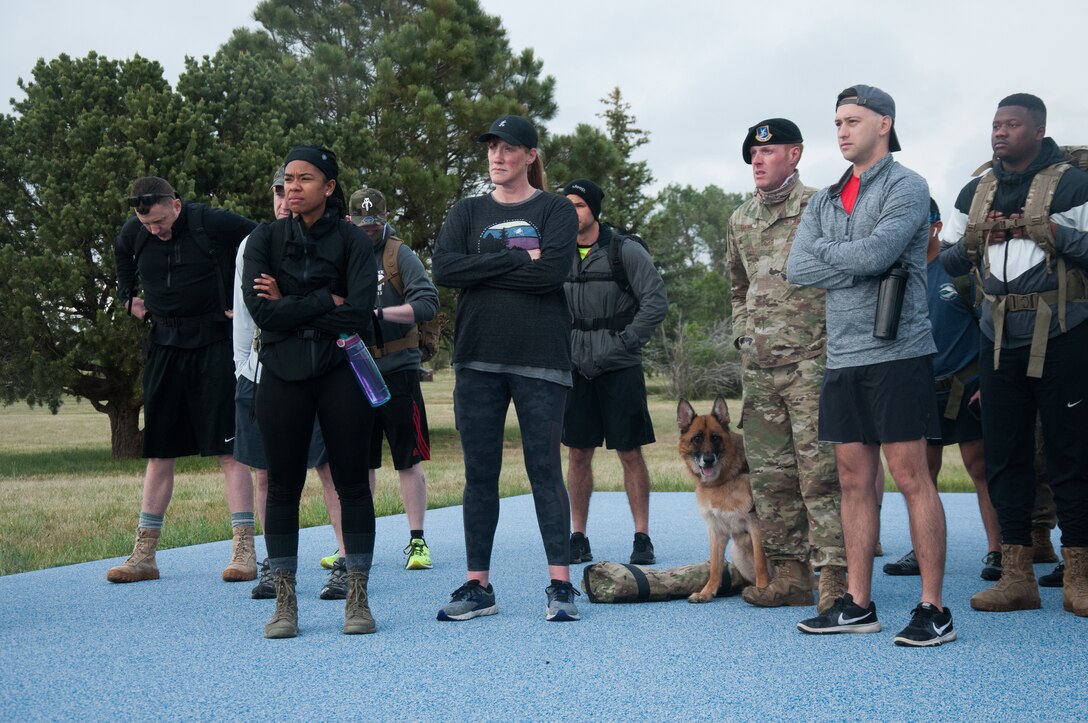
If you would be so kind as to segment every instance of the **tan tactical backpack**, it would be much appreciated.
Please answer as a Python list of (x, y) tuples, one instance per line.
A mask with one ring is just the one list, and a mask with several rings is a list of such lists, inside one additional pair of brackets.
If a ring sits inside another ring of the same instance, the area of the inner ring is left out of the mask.
[[(991, 172), (981, 177), (971, 203), (964, 239), (966, 255), (972, 263), (978, 295), (991, 301), (995, 334), (994, 370), (998, 369), (1005, 313), (1009, 311), (1036, 310), (1036, 317), (1027, 376), (1041, 378), (1052, 314), (1050, 304), (1057, 304), (1060, 329), (1066, 331), (1066, 302), (1088, 302), (1088, 283), (1082, 270), (1067, 268), (1064, 258), (1056, 249), (1050, 223), (1050, 208), (1061, 178), (1072, 166), (1088, 172), (1088, 146), (1060, 146), (1068, 160), (1037, 172), (1030, 185), (1021, 219), (987, 219), (992, 207), (998, 183), (996, 175)], [(987, 248), (991, 232), (999, 229), (1009, 231), (1020, 228), (1045, 252), (1047, 273), (1055, 257), (1058, 276), (1058, 290), (1028, 294), (990, 295), (983, 290)], [(974, 171), (972, 176), (978, 176), (993, 168), (992, 159)]]
[[(372, 356), (377, 359), (401, 350), (419, 347), (423, 362), (429, 361), (435, 354), (441, 339), (441, 334), (446, 315), (439, 313), (434, 319), (414, 325), (403, 338), (377, 346), (369, 347)], [(382, 261), (384, 278), (384, 283), (390, 283), (402, 299), (404, 298), (404, 284), (400, 274), (397, 260), (402, 241), (395, 237), (388, 237)]]

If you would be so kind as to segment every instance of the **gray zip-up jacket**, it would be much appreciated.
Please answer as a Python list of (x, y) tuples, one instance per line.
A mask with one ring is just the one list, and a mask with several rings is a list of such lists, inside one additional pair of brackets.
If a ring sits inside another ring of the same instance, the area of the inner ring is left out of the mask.
[[(668, 307), (664, 283), (648, 252), (637, 241), (623, 240), (621, 250), (621, 259), (631, 287), (629, 294), (611, 279), (564, 283), (572, 319), (614, 318), (633, 315), (633, 320), (622, 329), (572, 330), (572, 368), (590, 380), (604, 373), (642, 364), (642, 349), (666, 315)], [(609, 225), (601, 224), (598, 240), (583, 260), (575, 255), (572, 271), (574, 278), (581, 272), (611, 274), (608, 246), (613, 239), (614, 231)]]
[[(852, 172), (851, 168), (835, 185), (817, 192), (810, 201), (796, 233), (787, 266), (787, 278), (791, 283), (827, 289), (826, 310), (828, 337), (827, 367), (832, 369), (867, 365), (928, 355), (936, 351), (929, 322), (926, 291), (929, 197), (928, 185), (920, 175), (896, 163), (890, 153), (862, 174), (857, 198), (851, 215), (845, 211), (840, 192)], [(881, 340), (872, 336), (880, 277), (897, 261), (907, 268), (909, 275), (897, 337), (893, 340)]]

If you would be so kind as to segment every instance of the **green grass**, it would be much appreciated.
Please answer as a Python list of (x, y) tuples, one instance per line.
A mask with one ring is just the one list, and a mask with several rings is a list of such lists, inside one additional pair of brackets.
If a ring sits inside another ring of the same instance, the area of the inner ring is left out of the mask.
[[(0, 408), (0, 575), (124, 555), (130, 553), (139, 509), (145, 463), (141, 460), (113, 460), (109, 451), (109, 420), (85, 403), (67, 402), (56, 416), (46, 410), (19, 405)], [(160, 546), (166, 548), (226, 539), (231, 536), (222, 476), (214, 458), (188, 457), (177, 461), (175, 488)], [(452, 374), (445, 372), (423, 386), (431, 432), (432, 461), (425, 464), (430, 509), (461, 504), (464, 480), (459, 438), (453, 424)], [(675, 400), (665, 398), (649, 379), (650, 409), (659, 442), (643, 448), (654, 491), (691, 491), (692, 484), (676, 457)], [(516, 420), (511, 407), (504, 439), (504, 462), (499, 494), (506, 496), (528, 493)], [(395, 474), (387, 460), (379, 472), (375, 508), (379, 516), (403, 513)], [(302, 527), (328, 524), (319, 481), (311, 471), (299, 510)], [(595, 457), (595, 490), (622, 491), (622, 471), (615, 455), (602, 450)], [(940, 487), (944, 491), (974, 491), (954, 448), (947, 449)], [(692, 402), (699, 413), (710, 409), (710, 401)], [(734, 420), (739, 418), (739, 401), (729, 402)]]

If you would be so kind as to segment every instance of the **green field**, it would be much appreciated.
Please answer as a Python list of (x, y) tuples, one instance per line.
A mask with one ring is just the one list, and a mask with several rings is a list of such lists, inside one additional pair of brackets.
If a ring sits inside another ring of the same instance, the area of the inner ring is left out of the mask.
[[(85, 403), (67, 402), (57, 415), (21, 404), (0, 408), (0, 575), (124, 555), (130, 552), (139, 508), (144, 466), (143, 460), (115, 460), (110, 457), (108, 419)], [(186, 458), (178, 461), (175, 493), (167, 515), (161, 547), (176, 547), (230, 538), (230, 528), (221, 475), (214, 459)], [(430, 508), (460, 504), (464, 481), (460, 445), (453, 423), (452, 374), (445, 371), (423, 387), (431, 429), (432, 461), (426, 464)], [(675, 400), (664, 398), (649, 379), (650, 407), (659, 442), (644, 449), (655, 491), (687, 491), (693, 487), (676, 458)], [(500, 482), (503, 497), (529, 492), (521, 456), (518, 430), (512, 408), (507, 421), (504, 468)], [(376, 507), (378, 516), (403, 513), (394, 470), (387, 464), (379, 473)], [(301, 520), (303, 527), (328, 524), (319, 482), (312, 471), (302, 501)], [(622, 490), (621, 470), (615, 455), (602, 451), (595, 462), (596, 490)], [(953, 448), (947, 452), (940, 488), (944, 491), (974, 491)], [(697, 412), (708, 412), (710, 401), (694, 402)], [(739, 401), (731, 401), (733, 419), (739, 418)]]

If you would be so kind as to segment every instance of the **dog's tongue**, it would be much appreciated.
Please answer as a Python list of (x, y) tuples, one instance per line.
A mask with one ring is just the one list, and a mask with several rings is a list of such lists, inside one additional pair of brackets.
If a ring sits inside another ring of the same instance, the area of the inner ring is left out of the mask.
[(700, 467), (700, 471), (702, 478), (706, 478), (712, 475), (714, 471), (714, 467)]

